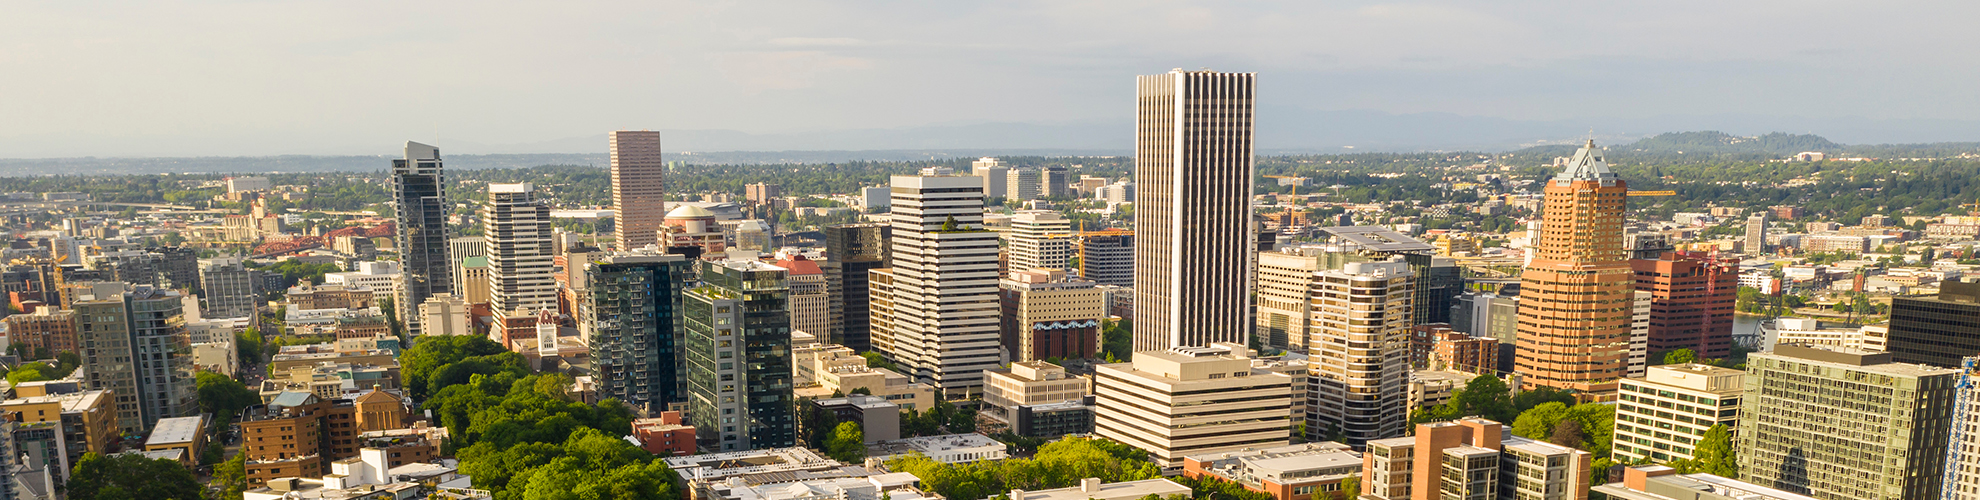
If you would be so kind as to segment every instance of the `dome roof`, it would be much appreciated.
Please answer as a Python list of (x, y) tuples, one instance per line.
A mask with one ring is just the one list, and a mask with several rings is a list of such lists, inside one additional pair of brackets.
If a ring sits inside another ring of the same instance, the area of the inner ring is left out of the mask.
[(715, 216), (714, 213), (695, 205), (681, 205), (666, 214), (665, 218), (669, 219), (700, 218), (711, 218)]

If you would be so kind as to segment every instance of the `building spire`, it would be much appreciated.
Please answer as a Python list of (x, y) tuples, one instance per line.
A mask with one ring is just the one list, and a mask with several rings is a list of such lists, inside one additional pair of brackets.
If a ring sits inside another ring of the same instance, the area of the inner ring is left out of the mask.
[(1558, 181), (1596, 181), (1605, 186), (1614, 184), (1619, 178), (1606, 166), (1603, 150), (1597, 147), (1592, 138), (1587, 140), (1585, 146), (1578, 150), (1569, 162), (1566, 169), (1554, 178)]

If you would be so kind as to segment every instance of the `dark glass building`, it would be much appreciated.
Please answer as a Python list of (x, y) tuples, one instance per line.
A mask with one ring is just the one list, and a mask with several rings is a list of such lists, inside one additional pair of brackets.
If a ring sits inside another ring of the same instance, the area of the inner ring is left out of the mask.
[(601, 257), (584, 264), (583, 297), (576, 310), (591, 350), (599, 398), (616, 398), (629, 405), (655, 413), (669, 410), (669, 405), (686, 402), (685, 378), (681, 376), (684, 359), (679, 346), (683, 344), (680, 312), (682, 295), (694, 275), (694, 260), (678, 255), (650, 253), (619, 253)]
[(833, 314), (833, 326), (828, 336), (828, 342), (841, 345), (859, 352), (872, 351), (871, 338), (869, 270), (890, 267), (889, 243), (891, 231), (889, 224), (863, 223), (834, 225), (824, 228), (827, 244), (827, 260), (820, 263), (827, 276)]
[[(396, 216), (396, 243), (404, 275), (404, 286), (396, 307), (403, 311), (413, 311), (431, 295), (451, 293), (451, 268), (448, 254), (450, 245), (446, 220), (450, 207), (447, 200), (442, 163), (436, 147), (409, 141), (405, 147), (405, 158), (393, 160), (390, 182)], [(420, 332), (418, 314), (402, 314), (410, 334), (417, 336)]]
[(1897, 362), (1924, 364), (1949, 368), (1958, 368), (1963, 357), (1980, 355), (1980, 282), (1942, 282), (1938, 296), (1898, 297), (1893, 300), (1889, 330), (1888, 351), (1894, 354)]
[(708, 453), (795, 446), (796, 442), (790, 324), (786, 269), (756, 261), (742, 261), (700, 261), (701, 284), (683, 294), (683, 307), (686, 369), (688, 377), (688, 418), (697, 431), (697, 447)]

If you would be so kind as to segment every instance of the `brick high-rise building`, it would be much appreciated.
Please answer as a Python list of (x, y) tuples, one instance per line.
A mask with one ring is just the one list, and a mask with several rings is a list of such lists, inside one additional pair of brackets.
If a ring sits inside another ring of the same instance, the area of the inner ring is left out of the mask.
[(614, 222), (619, 250), (630, 250), (656, 243), (656, 235), (667, 212), (663, 180), (665, 169), (659, 131), (615, 131), (610, 134), (612, 195), (616, 213)]
[(1648, 337), (1648, 353), (1655, 358), (1659, 353), (1680, 349), (1691, 349), (1701, 358), (1723, 358), (1731, 355), (1732, 333), (1738, 285), (1738, 260), (1718, 259), (1706, 254), (1687, 252), (1668, 252), (1658, 259), (1629, 261), (1635, 276), (1635, 290), (1652, 293)]
[(1254, 176), (1252, 131), (1256, 74), (1227, 73), (1175, 70), (1163, 75), (1138, 76), (1135, 178), (1140, 191), (1136, 206), (1134, 351), (1158, 351), (1177, 346), (1206, 346), (1214, 342), (1244, 343), (1250, 329), (1251, 285), (1256, 250), (1251, 205)]
[(4, 318), (8, 338), (11, 344), (21, 346), (23, 359), (48, 359), (63, 351), (78, 352), (81, 344), (77, 326), (77, 318), (73, 310), (58, 309), (53, 305), (44, 305), (31, 313), (10, 315)]
[(1617, 381), (1625, 375), (1630, 334), (1634, 287), (1631, 267), (1621, 241), (1627, 184), (1607, 167), (1603, 152), (1591, 140), (1570, 159), (1566, 169), (1546, 182), (1543, 214), (1530, 263), (1522, 274), (1517, 350), (1514, 369), (1528, 386), (1548, 386), (1584, 394), (1583, 399), (1612, 400)]

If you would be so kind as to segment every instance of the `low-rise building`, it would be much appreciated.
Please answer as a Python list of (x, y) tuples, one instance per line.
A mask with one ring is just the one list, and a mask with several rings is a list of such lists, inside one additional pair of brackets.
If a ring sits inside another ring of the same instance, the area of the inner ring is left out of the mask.
[(454, 462), (392, 465), (388, 450), (377, 448), (363, 448), (350, 458), (332, 463), (328, 474), (317, 476), (292, 476), (270, 479), (263, 485), (243, 492), (243, 500), (400, 500), (414, 498), (427, 498), (453, 500), (493, 500), (490, 492), (471, 489), (471, 478), (459, 473)]
[(1362, 475), (1363, 457), (1347, 445), (1333, 442), (1319, 442), (1253, 450), (1244, 450), (1189, 456), (1184, 459), (1184, 475), (1193, 478), (1211, 477), (1236, 483), (1250, 490), (1269, 494), (1276, 500), (1329, 500), (1338, 497), (1342, 479)]
[(1624, 468), (1621, 482), (1595, 486), (1592, 490), (1618, 500), (1817, 500), (1816, 498), (1705, 473), (1679, 474), (1677, 470), (1664, 465), (1641, 465)]
[(283, 346), (278, 353), (272, 356), (268, 366), (272, 370), (278, 372), (287, 371), (297, 367), (311, 367), (327, 362), (341, 364), (377, 366), (396, 365), (395, 354), (389, 349), (338, 349), (337, 344), (331, 343)]
[(755, 483), (746, 478), (733, 478), (723, 481), (710, 483), (706, 487), (697, 489), (697, 500), (928, 500), (931, 496), (917, 489), (920, 479), (909, 473), (901, 472), (868, 475), (861, 477), (838, 477), (786, 482)]
[(936, 395), (934, 387), (926, 383), (915, 382), (912, 378), (889, 369), (866, 366), (866, 360), (849, 349), (835, 344), (810, 344), (793, 347), (794, 394), (800, 398), (825, 398), (835, 394), (849, 394), (859, 389), (865, 389), (873, 396), (883, 398), (907, 410), (924, 411), (934, 406)]
[(797, 480), (839, 477), (862, 477), (870, 474), (863, 468), (852, 467), (807, 448), (789, 447), (660, 458), (669, 468), (690, 484), (682, 485), (689, 489), (694, 499), (709, 498), (701, 491), (706, 485), (723, 482), (734, 477), (768, 478), (787, 477)]
[(886, 460), (896, 456), (919, 453), (941, 463), (959, 463), (989, 460), (1001, 460), (1009, 457), (1006, 445), (987, 436), (974, 433), (934, 436), (926, 436), (879, 442), (867, 446), (867, 456), (871, 459)]
[[(19, 415), (19, 421), (24, 425), (48, 422), (60, 422), (66, 452), (59, 462), (65, 472), (69, 465), (79, 462), (86, 453), (107, 454), (118, 437), (119, 428), (114, 406), (115, 398), (109, 390), (81, 390), (74, 384), (38, 382), (16, 387), (16, 392), (35, 394), (0, 402), (0, 413), (12, 412)], [(59, 392), (51, 392), (47, 390), (51, 385)]]
[[(854, 395), (841, 398), (810, 400), (804, 411), (812, 411), (831, 418), (817, 418), (813, 421), (852, 422), (860, 425), (864, 443), (870, 445), (878, 442), (900, 439), (900, 407), (882, 398), (865, 395)], [(826, 432), (822, 429), (800, 429), (801, 434), (810, 435), (815, 432)]]
[(1418, 371), (1411, 373), (1410, 394), (1412, 409), (1422, 408), (1426, 409), (1446, 404), (1457, 389), (1461, 389), (1471, 380), (1477, 376), (1473, 374), (1447, 371)]
[(1193, 494), (1191, 489), (1168, 479), (1159, 478), (1111, 483), (1102, 483), (1098, 478), (1086, 478), (1081, 480), (1079, 486), (1055, 489), (1034, 491), (1012, 490), (1008, 496), (1009, 500), (1137, 500), (1152, 496), (1165, 499), (1176, 496), (1189, 497)]
[(1292, 379), (1286, 374), (1253, 368), (1251, 351), (1240, 344), (1216, 343), (1209, 347), (1181, 347), (1136, 353), (1132, 362), (1096, 366), (1096, 435), (1149, 451), (1160, 465), (1172, 465), (1189, 455), (1258, 447), (1289, 445), (1292, 416)]
[(1017, 408), (1021, 406), (1050, 404), (1079, 400), (1092, 392), (1088, 379), (1070, 375), (1062, 366), (1042, 361), (1013, 362), (1006, 368), (984, 370), (984, 415), (1011, 423)]
[(1743, 371), (1698, 364), (1648, 366), (1645, 377), (1620, 380), (1614, 428), (1612, 459), (1619, 463), (1633, 463), (1644, 458), (1658, 463), (1693, 458), (1692, 451), (1708, 429), (1715, 425), (1736, 426), (1743, 385)]
[(162, 418), (153, 428), (143, 447), (144, 451), (153, 452), (177, 450), (182, 452), (181, 459), (182, 466), (191, 467), (197, 465), (203, 452), (206, 439), (204, 431), (205, 420), (202, 416)]
[(675, 411), (660, 412), (657, 418), (636, 419), (632, 422), (633, 436), (639, 446), (646, 451), (657, 456), (668, 457), (692, 455), (696, 450), (695, 428), (684, 424), (681, 412)]

